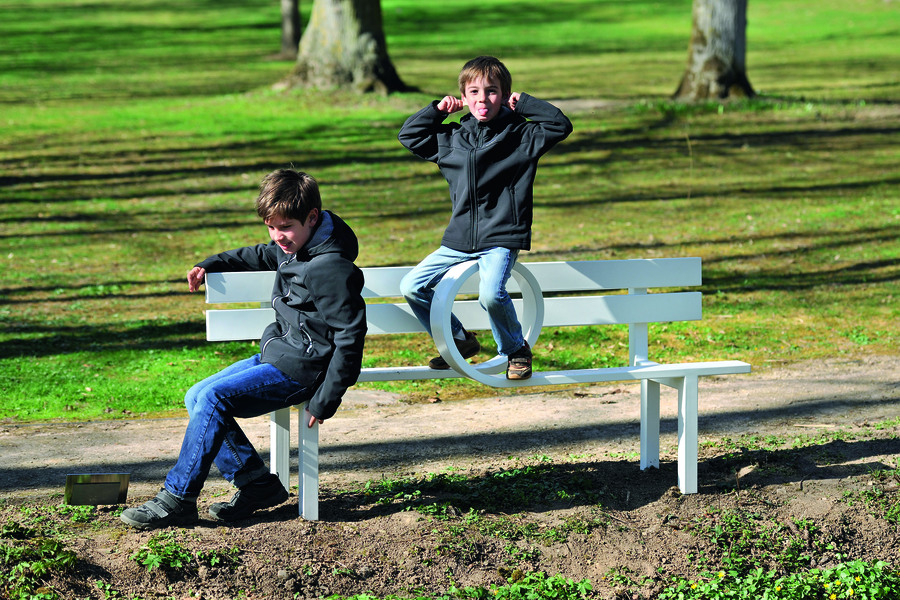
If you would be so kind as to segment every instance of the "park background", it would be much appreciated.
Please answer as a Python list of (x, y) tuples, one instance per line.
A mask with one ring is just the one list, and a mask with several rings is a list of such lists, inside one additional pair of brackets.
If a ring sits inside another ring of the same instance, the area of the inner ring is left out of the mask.
[[(661, 360), (735, 359), (751, 362), (755, 370), (822, 357), (897, 354), (900, 205), (897, 192), (900, 65), (898, 5), (891, 0), (753, 1), (748, 8), (747, 73), (759, 96), (747, 101), (685, 105), (669, 101), (684, 71), (691, 20), (691, 1), (429, 2), (386, 0), (381, 5), (388, 52), (401, 78), (419, 91), (384, 96), (333, 90), (300, 90), (278, 87), (294, 63), (278, 56), (280, 12), (274, 2), (63, 2), (38, 0), (0, 3), (0, 232), (3, 266), (0, 276), (0, 380), (3, 390), (0, 417), (8, 422), (179, 414), (183, 393), (193, 382), (256, 350), (252, 343), (210, 344), (204, 341), (202, 294), (188, 294), (184, 274), (196, 262), (220, 250), (268, 241), (252, 207), (259, 180), (272, 169), (293, 166), (318, 178), (325, 205), (345, 218), (360, 235), (360, 266), (413, 265), (437, 245), (449, 211), (446, 185), (433, 165), (413, 158), (395, 139), (404, 118), (431, 100), (454, 92), (461, 63), (479, 53), (497, 54), (513, 72), (514, 89), (558, 102), (574, 123), (574, 134), (543, 159), (536, 184), (534, 242), (526, 261), (701, 256), (704, 264), (704, 321), (653, 327), (651, 357)], [(627, 333), (621, 327), (545, 331), (536, 347), (536, 369), (625, 365)], [(365, 365), (422, 364), (435, 350), (426, 336), (400, 336), (368, 342)], [(463, 398), (484, 393), (475, 383), (405, 382), (381, 385), (411, 400)], [(311, 2), (300, 2), (306, 23)]]
[[(897, 358), (900, 265), (897, 132), (900, 127), (900, 22), (896, 0), (755, 0), (748, 5), (747, 68), (757, 98), (685, 105), (670, 100), (686, 66), (691, 0), (382, 1), (387, 48), (401, 78), (419, 90), (386, 96), (282, 88), (293, 62), (279, 57), (279, 8), (272, 1), (0, 1), (0, 425), (4, 457), (12, 462), (17, 442), (85, 438), (92, 466), (105, 446), (121, 469), (122, 439), (153, 453), (146, 429), (182, 431), (182, 394), (191, 383), (256, 350), (252, 343), (212, 344), (204, 340), (202, 295), (186, 293), (185, 271), (210, 253), (268, 239), (252, 208), (258, 182), (269, 170), (291, 165), (318, 177), (326, 204), (355, 226), (364, 267), (415, 263), (436, 245), (448, 214), (447, 188), (434, 166), (414, 159), (395, 140), (404, 118), (431, 100), (452, 92), (461, 63), (481, 52), (499, 55), (512, 70), (515, 88), (559, 103), (573, 120), (575, 133), (543, 159), (536, 188), (534, 247), (523, 261), (701, 256), (704, 263), (704, 321), (654, 327), (652, 357), (661, 361), (737, 358), (755, 367), (725, 395), (742, 409), (730, 418), (753, 418), (753, 431), (704, 436), (702, 493), (681, 496), (671, 491), (672, 460), (658, 473), (638, 473), (630, 436), (609, 437), (587, 452), (481, 460), (486, 442), (473, 449), (471, 466), (454, 455), (439, 473), (390, 473), (352, 486), (330, 471), (323, 503), (334, 522), (306, 523), (291, 502), (239, 528), (171, 529), (155, 534), (125, 531), (117, 515), (122, 507), (73, 507), (62, 503), (52, 472), (67, 467), (68, 451), (42, 451), (27, 467), (5, 465), (0, 475), (44, 478), (38, 491), (12, 486), (0, 500), (0, 595), (113, 598), (168, 597), (344, 597), (367, 590), (385, 597), (404, 592), (440, 597), (452, 583), (454, 597), (607, 597), (758, 598), (779, 588), (784, 598), (897, 597), (898, 462), (891, 369)], [(627, 343), (624, 329), (546, 330), (536, 346), (538, 369), (624, 365)], [(495, 402), (502, 393), (462, 381), (385, 384), (398, 406), (433, 422), (436, 411)], [(764, 431), (758, 403), (793, 398), (807, 381), (831, 389), (873, 365), (887, 365), (862, 398), (802, 393), (797, 421)], [(435, 352), (426, 336), (397, 336), (367, 344), (366, 365), (420, 364)], [(610, 387), (590, 394), (565, 389), (589, 410), (629, 393)], [(503, 398), (524, 408), (506, 420), (528, 417), (537, 396)], [(229, 492), (221, 482), (205, 490), (204, 504)], [(159, 469), (171, 462), (152, 456), (144, 466)], [(450, 437), (427, 440), (442, 453)], [(778, 390), (759, 399), (760, 382)], [(502, 445), (511, 435), (482, 434)], [(379, 437), (367, 464), (378, 464)], [(788, 385), (780, 377), (813, 373)]]

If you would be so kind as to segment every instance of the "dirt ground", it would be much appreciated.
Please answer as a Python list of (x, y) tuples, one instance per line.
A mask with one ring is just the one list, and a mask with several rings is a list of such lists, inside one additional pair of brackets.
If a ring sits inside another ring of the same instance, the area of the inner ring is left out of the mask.
[[(75, 572), (49, 583), (70, 598), (103, 598), (97, 580), (126, 598), (302, 598), (370, 592), (377, 595), (445, 592), (451, 583), (473, 587), (502, 583), (517, 569), (591, 580), (596, 598), (653, 598), (666, 576), (697, 577), (695, 558), (705, 550), (695, 528), (729, 508), (743, 508), (796, 531), (796, 519), (807, 520), (846, 557), (900, 563), (900, 542), (894, 527), (848, 496), (873, 486), (872, 472), (899, 468), (900, 357), (870, 357), (767, 367), (754, 374), (701, 379), (699, 494), (681, 495), (677, 490), (675, 392), (663, 389), (661, 469), (639, 470), (639, 387), (629, 384), (554, 390), (536, 388), (522, 395), (491, 395), (464, 401), (408, 404), (389, 394), (351, 390), (338, 414), (320, 428), (321, 521), (310, 522), (297, 518), (296, 488), (288, 502), (236, 526), (224, 527), (204, 517), (207, 506), (233, 492), (214, 471), (200, 499), (201, 525), (176, 532), (181, 544), (194, 550), (240, 548), (239, 565), (204, 565), (192, 570), (146, 569), (130, 557), (157, 532), (135, 532), (118, 523), (118, 507), (102, 507), (95, 521), (76, 530), (66, 543), (79, 556)], [(0, 520), (17, 519), (25, 507), (60, 503), (67, 473), (130, 472), (128, 505), (138, 504), (155, 494), (178, 451), (185, 423), (184, 418), (60, 424), (0, 425)], [(457, 493), (437, 494), (429, 501), (450, 506), (440, 518), (408, 509), (410, 501), (377, 501), (362, 491), (366, 482), (421, 478), (432, 472), (482, 476), (539, 464), (550, 482), (576, 477), (589, 482), (599, 501), (536, 502), (511, 515), (498, 515), (536, 530), (574, 522), (590, 522), (600, 509), (607, 525), (571, 532), (564, 539), (537, 543), (528, 537), (462, 534), (463, 511), (482, 509)], [(268, 421), (263, 417), (243, 422), (248, 435), (264, 455), (268, 450)], [(780, 439), (779, 448), (760, 450), (753, 440)], [(795, 451), (790, 442), (794, 439), (814, 440)], [(837, 559), (826, 552), (813, 560), (823, 564)], [(296, 486), (296, 454), (291, 479)]]

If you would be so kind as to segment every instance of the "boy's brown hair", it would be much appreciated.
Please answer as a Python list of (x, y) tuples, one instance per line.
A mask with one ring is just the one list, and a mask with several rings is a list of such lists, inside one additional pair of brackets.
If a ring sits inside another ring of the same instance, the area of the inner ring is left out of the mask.
[(470, 82), (478, 78), (492, 79), (500, 84), (502, 94), (506, 99), (511, 95), (512, 83), (512, 78), (510, 73), (504, 64), (498, 59), (492, 56), (479, 56), (467, 62), (463, 67), (459, 75), (458, 82), (460, 92), (464, 93), (466, 85)]
[(281, 169), (268, 174), (261, 182), (259, 195), (256, 201), (257, 214), (265, 221), (278, 217), (297, 219), (303, 224), (313, 208), (321, 212), (321, 198), (317, 182), (313, 177), (305, 173), (287, 169)]

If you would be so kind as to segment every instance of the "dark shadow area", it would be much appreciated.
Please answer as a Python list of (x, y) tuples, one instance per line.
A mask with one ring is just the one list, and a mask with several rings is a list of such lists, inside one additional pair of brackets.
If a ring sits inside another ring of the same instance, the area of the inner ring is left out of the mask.
[(106, 326), (78, 325), (67, 328), (57, 327), (42, 327), (34, 325), (17, 326), (14, 331), (19, 335), (43, 334), (39, 339), (10, 339), (0, 343), (0, 359), (16, 357), (42, 357), (87, 351), (142, 350), (182, 348), (186, 347), (191, 348), (210, 344), (203, 337), (203, 325), (194, 322), (184, 321), (165, 324), (150, 321), (143, 325), (122, 330)]

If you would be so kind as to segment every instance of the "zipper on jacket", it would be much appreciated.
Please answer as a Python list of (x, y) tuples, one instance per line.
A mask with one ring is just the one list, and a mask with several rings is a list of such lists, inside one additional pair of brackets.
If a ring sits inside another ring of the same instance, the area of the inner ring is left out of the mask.
[(270, 338), (263, 345), (260, 352), (262, 354), (264, 354), (267, 347), (271, 342), (277, 339), (284, 341), (291, 331), (291, 327), (288, 323), (287, 330), (282, 335)]
[(313, 341), (311, 335), (307, 332), (302, 323), (300, 323), (298, 329), (306, 344), (306, 349), (305, 353), (308, 355), (312, 353), (313, 347)]
[(476, 125), (476, 138), (474, 147), (469, 154), (469, 187), (470, 193), (469, 197), (471, 218), (470, 249), (477, 250), (478, 230), (478, 206), (477, 197), (478, 191), (477, 187), (476, 156), (478, 149), (482, 147), (486, 129), (482, 126)]
[[(287, 329), (282, 335), (270, 338), (262, 346), (260, 352), (262, 354), (264, 353), (267, 347), (273, 340), (278, 339), (283, 341), (287, 338), (291, 331), (291, 325), (286, 322)], [(288, 258), (279, 264), (279, 269), (290, 263), (295, 258), (295, 254), (291, 254)], [(278, 300), (285, 298), (289, 298), (290, 294), (286, 296), (279, 296), (273, 297), (271, 304), (277, 315), (277, 309), (275, 309), (275, 305)], [(306, 338), (311, 342), (308, 334), (306, 334)], [(312, 346), (308, 346), (307, 354), (309, 350)]]

